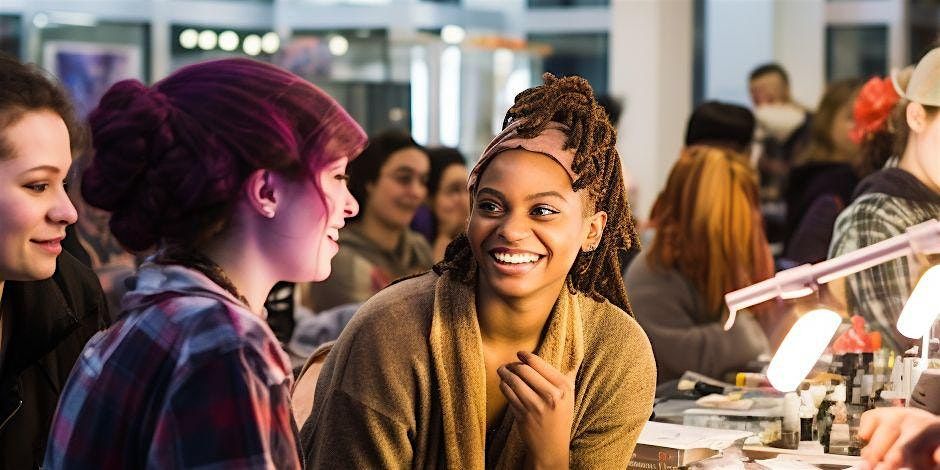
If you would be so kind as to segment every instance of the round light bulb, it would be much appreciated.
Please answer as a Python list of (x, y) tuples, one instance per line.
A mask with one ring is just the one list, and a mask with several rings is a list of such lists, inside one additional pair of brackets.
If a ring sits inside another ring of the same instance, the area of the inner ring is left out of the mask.
[(180, 46), (186, 49), (194, 49), (198, 46), (199, 34), (197, 30), (189, 28), (182, 31), (179, 35), (179, 42)]
[(446, 25), (441, 30), (440, 34), (442, 41), (448, 44), (460, 44), (466, 37), (466, 31), (462, 27), (455, 25)]
[(242, 48), (245, 53), (251, 56), (257, 56), (261, 51), (261, 37), (255, 34), (252, 34), (245, 37), (242, 43)]
[(40, 12), (35, 14), (33, 18), (33, 24), (36, 28), (41, 29), (45, 28), (49, 23), (49, 18), (47, 14)]
[(229, 30), (223, 32), (219, 34), (218, 39), (219, 48), (225, 51), (233, 51), (237, 49), (239, 42), (239, 38), (238, 34), (233, 31)]
[(329, 39), (328, 43), (328, 47), (331, 54), (335, 56), (340, 56), (344, 55), (348, 52), (349, 46), (348, 40), (344, 37), (340, 35), (335, 35)]
[(280, 39), (277, 33), (273, 32), (268, 32), (262, 36), (261, 41), (261, 48), (264, 53), (269, 54), (273, 54), (277, 52), (280, 46)]
[(199, 33), (197, 42), (200, 49), (208, 51), (215, 48), (218, 42), (218, 34), (211, 30), (204, 30)]

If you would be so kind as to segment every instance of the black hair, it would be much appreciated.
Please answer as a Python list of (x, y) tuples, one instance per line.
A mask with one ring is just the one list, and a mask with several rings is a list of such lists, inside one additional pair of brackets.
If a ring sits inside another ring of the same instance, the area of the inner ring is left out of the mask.
[(442, 177), (445, 170), (452, 165), (462, 165), (466, 166), (466, 160), (458, 149), (447, 147), (437, 147), (426, 149), (430, 160), (430, 167), (428, 179), (428, 195), (432, 198), (438, 192)]
[[(359, 202), (361, 208), (365, 208), (368, 200), (366, 186), (378, 180), (382, 167), (393, 153), (406, 148), (413, 148), (423, 149), (408, 132), (400, 129), (389, 129), (370, 137), (368, 144), (359, 156), (350, 162), (348, 166), (349, 182), (349, 189), (354, 198)], [(360, 220), (365, 210), (361, 210), (353, 220)]]
[(752, 112), (744, 107), (732, 104), (715, 101), (709, 101), (698, 106), (693, 112), (688, 120), (685, 141), (686, 146), (702, 144), (727, 147), (739, 152), (744, 153), (753, 138), (755, 126), (755, 118)]
[(787, 72), (780, 64), (772, 62), (760, 65), (753, 69), (749, 76), (749, 80), (752, 81), (762, 76), (773, 73), (780, 75), (785, 84), (789, 85), (789, 77)]

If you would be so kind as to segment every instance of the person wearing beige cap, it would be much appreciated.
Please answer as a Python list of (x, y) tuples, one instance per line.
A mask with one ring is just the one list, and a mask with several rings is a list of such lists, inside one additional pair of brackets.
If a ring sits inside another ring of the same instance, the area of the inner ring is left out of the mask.
[(468, 178), (472, 209), (466, 232), (449, 245), (444, 259), (432, 272), (394, 283), (367, 302), (348, 325), (321, 368), (312, 411), (300, 433), (308, 468), (542, 468), (626, 468), (638, 437), (651, 411), (657, 373), (649, 341), (631, 314), (620, 272), (620, 255), (638, 239), (624, 189), (615, 132), (586, 81), (579, 77), (556, 78), (546, 73), (544, 84), (521, 92), (506, 115), (503, 131), (489, 144)]
[[(892, 124), (895, 134), (895, 154), (898, 162), (896, 167), (885, 168), (864, 179), (858, 186), (853, 196), (854, 200), (840, 215), (836, 222), (828, 257), (835, 257), (881, 241), (902, 233), (909, 227), (940, 216), (940, 48), (935, 48), (921, 59), (905, 84), (904, 79), (896, 80), (902, 100), (897, 106)], [(900, 258), (848, 277), (845, 292), (849, 312), (863, 315), (874, 327), (880, 330), (888, 345), (902, 352), (913, 344), (896, 330), (895, 325), (905, 302), (910, 294), (912, 284), (907, 258)]]

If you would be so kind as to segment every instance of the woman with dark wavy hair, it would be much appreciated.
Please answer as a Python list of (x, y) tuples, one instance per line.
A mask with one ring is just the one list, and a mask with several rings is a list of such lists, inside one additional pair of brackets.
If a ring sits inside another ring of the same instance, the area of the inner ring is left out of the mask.
[(393, 284), (368, 301), (351, 321), (321, 368), (312, 411), (301, 432), (305, 455), (312, 468), (331, 468), (339, 464), (353, 468), (626, 468), (639, 434), (651, 412), (655, 383), (655, 367), (648, 339), (632, 317), (620, 273), (620, 255), (636, 243), (634, 221), (626, 197), (614, 130), (587, 82), (579, 77), (556, 78), (546, 73), (544, 84), (521, 92), (506, 115), (503, 131), (489, 144), (468, 178), (472, 207), (466, 233), (455, 239), (434, 271)]
[(93, 161), (83, 175), (82, 192), (89, 204), (110, 212), (110, 229), (129, 251), (157, 250), (138, 270), (135, 287), (122, 299), (123, 311), (113, 327), (89, 341), (65, 388), (53, 425), (45, 460), (46, 468), (297, 468), (301, 466), (289, 408), (292, 375), (288, 359), (265, 322), (263, 304), (275, 281), (321, 281), (329, 275), (339, 229), (359, 208), (346, 187), (346, 164), (366, 145), (364, 132), (334, 100), (305, 80), (270, 65), (245, 59), (230, 59), (188, 66), (150, 87), (131, 79), (112, 86), (90, 117), (94, 149)]

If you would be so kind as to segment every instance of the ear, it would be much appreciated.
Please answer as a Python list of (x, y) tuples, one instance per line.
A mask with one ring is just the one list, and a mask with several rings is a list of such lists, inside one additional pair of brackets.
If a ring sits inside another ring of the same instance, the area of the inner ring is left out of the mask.
[(600, 211), (589, 217), (589, 226), (587, 236), (581, 247), (582, 251), (589, 252), (595, 250), (599, 245), (607, 222), (608, 214), (604, 211)]
[(246, 198), (249, 206), (261, 216), (267, 218), (273, 218), (276, 214), (278, 204), (277, 200), (279, 195), (276, 189), (277, 183), (275, 174), (269, 170), (261, 169), (252, 172), (248, 177), (245, 184)]
[(918, 103), (912, 102), (906, 106), (906, 120), (908, 125), (911, 130), (917, 133), (922, 133), (927, 123), (926, 111), (922, 105)]

